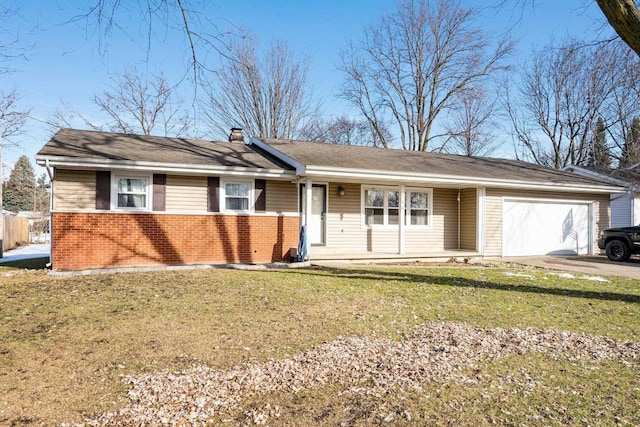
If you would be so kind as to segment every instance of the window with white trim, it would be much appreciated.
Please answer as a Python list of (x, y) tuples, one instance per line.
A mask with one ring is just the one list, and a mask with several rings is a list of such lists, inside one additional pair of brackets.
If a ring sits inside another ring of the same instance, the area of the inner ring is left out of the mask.
[(384, 202), (385, 197), (384, 196), (385, 192), (381, 190), (365, 190), (365, 225), (380, 225), (384, 224), (385, 215)]
[(223, 206), (225, 211), (246, 212), (251, 211), (252, 203), (251, 204), (252, 196), (252, 185), (250, 182), (236, 181), (226, 181), (223, 186)]
[(398, 191), (386, 191), (387, 211), (387, 224), (392, 225), (399, 225), (399, 209), (400, 197)]
[(113, 192), (112, 205), (115, 209), (132, 210), (150, 210), (150, 195), (151, 181), (150, 177), (142, 176), (135, 176), (115, 175), (113, 185)]
[[(400, 192), (396, 189), (372, 188), (363, 188), (363, 221), (365, 226), (374, 226), (399, 225), (400, 209)], [(407, 189), (405, 192), (405, 211), (404, 224), (412, 226), (430, 226), (431, 195), (432, 191), (429, 189)]]
[(397, 225), (399, 214), (399, 192), (394, 190), (372, 189), (364, 189), (364, 219), (365, 225)]
[(407, 199), (407, 215), (409, 219), (408, 224), (414, 225), (429, 226), (429, 192), (423, 192), (409, 191)]

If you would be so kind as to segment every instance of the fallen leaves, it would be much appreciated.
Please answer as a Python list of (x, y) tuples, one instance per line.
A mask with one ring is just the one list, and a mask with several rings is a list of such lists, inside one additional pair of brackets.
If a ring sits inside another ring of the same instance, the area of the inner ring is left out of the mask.
[[(100, 414), (82, 424), (63, 424), (64, 426), (191, 425), (205, 425), (212, 417), (240, 406), (243, 398), (277, 391), (292, 392), (341, 384), (350, 392), (367, 394), (386, 391), (394, 387), (406, 390), (419, 390), (429, 382), (473, 381), (460, 373), (484, 360), (493, 360), (510, 354), (545, 353), (555, 358), (584, 359), (616, 359), (628, 362), (640, 360), (640, 343), (614, 340), (582, 333), (532, 328), (522, 329), (479, 329), (463, 323), (439, 322), (419, 326), (401, 342), (375, 337), (342, 337), (287, 359), (275, 359), (259, 364), (252, 364), (225, 371), (213, 370), (205, 366), (197, 366), (178, 372), (160, 372), (123, 377), (130, 387), (128, 394), (129, 405), (117, 411)], [(248, 423), (264, 425), (270, 417), (279, 417), (280, 409), (267, 404), (262, 408), (245, 411)]]

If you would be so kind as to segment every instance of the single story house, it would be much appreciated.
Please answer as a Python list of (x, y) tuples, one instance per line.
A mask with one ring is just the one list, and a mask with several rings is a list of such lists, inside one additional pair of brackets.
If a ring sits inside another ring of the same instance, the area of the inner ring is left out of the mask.
[(52, 178), (52, 269), (71, 270), (127, 266), (238, 263), (266, 263), (289, 259), (290, 249), (298, 246), (301, 227), (305, 225), (309, 259), (414, 258), (433, 256), (507, 256), (553, 254), (595, 254), (598, 231), (609, 227), (609, 197), (626, 189), (603, 180), (517, 161), (298, 141), (255, 138), (245, 142), (240, 129), (233, 129), (228, 142), (217, 142), (67, 129), (62, 129), (36, 154), (37, 163), (46, 167)]
[(591, 177), (616, 185), (626, 188), (626, 192), (611, 194), (610, 199), (610, 215), (611, 219), (610, 223), (611, 227), (624, 227), (640, 225), (640, 163), (629, 168), (614, 170), (607, 175), (584, 168), (572, 165), (565, 167), (565, 170), (584, 176)]

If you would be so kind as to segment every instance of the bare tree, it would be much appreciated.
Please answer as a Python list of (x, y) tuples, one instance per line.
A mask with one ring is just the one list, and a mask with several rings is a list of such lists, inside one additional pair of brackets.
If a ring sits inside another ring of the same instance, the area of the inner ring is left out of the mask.
[(30, 110), (26, 110), (20, 107), (19, 102), (19, 95), (14, 89), (7, 93), (0, 90), (0, 140), (5, 146), (12, 136), (16, 136), (20, 134), (30, 114)]
[(92, 123), (80, 113), (75, 111), (72, 105), (68, 101), (61, 99), (58, 105), (50, 118), (46, 120), (46, 124), (50, 129), (51, 135), (61, 128), (73, 128), (78, 127), (77, 121), (79, 118), (84, 126), (94, 129), (99, 129), (99, 126)]
[(93, 101), (98, 106), (110, 117), (111, 121), (108, 125), (111, 130), (125, 133), (160, 134), (164, 136), (180, 136), (188, 132), (191, 121), (187, 110), (183, 108), (183, 102), (174, 92), (173, 88), (162, 74), (151, 75), (148, 79), (135, 69), (114, 76), (111, 81), (110, 88), (99, 95), (94, 95)]
[[(640, 10), (636, 0), (596, 0), (597, 5), (607, 20), (609, 24), (623, 41), (630, 48), (640, 57)], [(496, 4), (497, 9), (508, 6), (521, 9), (521, 14), (524, 15), (526, 6), (536, 6), (536, 0), (498, 0)], [(585, 5), (592, 2), (585, 0)], [(558, 4), (553, 7), (559, 7), (560, 3)]]
[(17, 59), (25, 59), (27, 52), (30, 47), (25, 43), (20, 34), (14, 34), (8, 31), (5, 23), (10, 20), (15, 19), (16, 11), (15, 6), (4, 4), (0, 4), (0, 75), (15, 71), (11, 64), (11, 62)]
[(511, 50), (512, 44), (505, 39), (498, 41), (494, 48), (490, 50), (491, 40), (474, 21), (475, 9), (462, 7), (458, 1), (436, 0), (402, 1), (394, 13), (383, 17), (379, 23), (366, 29), (363, 41), (358, 44), (351, 43), (341, 56), (340, 68), (346, 75), (340, 96), (357, 106), (378, 133), (383, 146), (388, 145), (378, 126), (381, 121), (388, 117), (394, 122), (394, 131), (398, 131), (403, 149), (426, 151), (433, 140), (448, 137), (444, 134), (432, 134), (437, 118), (453, 106), (455, 96), (469, 87), (487, 79), (496, 72), (504, 68), (502, 62)]
[(248, 135), (270, 138), (293, 138), (299, 135), (306, 121), (316, 114), (318, 108), (308, 87), (307, 80), (308, 63), (306, 58), (295, 55), (284, 42), (276, 42), (262, 55), (258, 54), (255, 39), (245, 38), (240, 42), (233, 44), (233, 58), (222, 58), (221, 67), (213, 76), (213, 81), (207, 90), (204, 113), (210, 124), (213, 131), (225, 136), (232, 125), (243, 128)]
[(448, 132), (451, 137), (450, 141), (444, 148), (446, 152), (461, 154), (468, 156), (488, 156), (497, 148), (497, 140), (491, 130), (496, 128), (497, 124), (495, 119), (497, 102), (495, 98), (490, 99), (485, 89), (481, 87), (475, 87), (461, 92), (456, 97), (459, 107), (451, 111), (448, 121)]
[[(29, 116), (30, 111), (22, 109), (18, 105), (19, 97), (15, 89), (7, 92), (0, 88), (0, 181), (3, 181), (2, 152), (3, 145), (7, 145), (7, 140), (11, 141), (11, 137), (20, 134)], [(11, 7), (4, 4), (0, 4), (0, 75), (15, 71), (10, 67), (10, 62), (17, 57), (24, 57), (26, 47), (21, 45), (20, 37), (11, 35), (7, 36), (5, 22), (13, 17), (14, 11)], [(4, 222), (0, 214), (0, 259), (3, 255)], [(2, 185), (0, 185), (0, 213), (3, 209), (3, 205), (2, 201), (3, 197)]]
[[(300, 138), (305, 140), (331, 143), (347, 145), (354, 145), (380, 147), (381, 143), (376, 132), (373, 131), (368, 121), (364, 119), (350, 118), (345, 115), (342, 115), (336, 118), (328, 120), (312, 120), (301, 132)], [(383, 126), (383, 131), (386, 139), (391, 140), (390, 132)]]
[(588, 160), (589, 146), (598, 116), (603, 116), (605, 124), (610, 122), (609, 104), (617, 85), (617, 61), (615, 51), (608, 46), (586, 46), (577, 42), (571, 42), (558, 47), (552, 45), (534, 53), (532, 60), (523, 71), (518, 93), (518, 103), (514, 100), (510, 89), (506, 90), (504, 106), (511, 120), (513, 132), (519, 149), (516, 153), (519, 157), (533, 161), (539, 164), (557, 168), (561, 168), (570, 164), (585, 165)]
[(606, 118), (607, 116), (606, 129), (612, 143), (612, 156), (621, 159), (625, 152), (626, 143), (632, 138), (630, 133), (635, 131), (631, 121), (640, 114), (640, 76), (638, 72), (640, 65), (640, 59), (636, 53), (632, 51), (621, 40), (609, 44), (608, 49), (612, 50), (615, 56), (610, 62), (615, 68), (615, 87), (607, 107)]
[(88, 4), (84, 12), (71, 18), (69, 22), (84, 23), (88, 36), (97, 35), (100, 54), (106, 55), (110, 46), (110, 41), (114, 32), (121, 32), (130, 37), (130, 29), (124, 27), (123, 21), (129, 18), (133, 15), (137, 16), (141, 31), (146, 31), (146, 47), (147, 59), (150, 54), (153, 44), (159, 39), (161, 43), (168, 32), (173, 32), (183, 33), (186, 55), (185, 71), (190, 72), (194, 83), (194, 89), (200, 83), (203, 72), (208, 70), (204, 59), (213, 51), (225, 57), (229, 51), (226, 38), (229, 34), (218, 30), (217, 24), (214, 20), (198, 10), (196, 4), (206, 5), (208, 3), (195, 0), (142, 0), (130, 2), (124, 2), (120, 0), (94, 0)]

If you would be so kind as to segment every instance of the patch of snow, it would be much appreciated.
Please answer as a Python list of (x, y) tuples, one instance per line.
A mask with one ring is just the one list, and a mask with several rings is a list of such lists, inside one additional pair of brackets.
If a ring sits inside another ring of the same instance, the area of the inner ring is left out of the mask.
[(590, 280), (590, 281), (605, 282), (610, 282), (610, 281), (602, 277), (596, 276), (583, 276), (579, 278), (581, 279)]
[(594, 281), (602, 282), (606, 282), (606, 283), (610, 282), (609, 280), (599, 276), (588, 276), (584, 275), (580, 276), (576, 276), (570, 273), (548, 273), (554, 275), (561, 278), (578, 279)]
[(4, 252), (2, 258), (0, 258), (0, 264), (7, 262), (15, 261), (34, 258), (49, 257), (50, 253), (50, 243), (45, 243), (41, 244), (32, 244), (23, 246), (10, 250)]
[(521, 277), (531, 279), (535, 278), (534, 277), (530, 275), (522, 273), (517, 273), (505, 272), (504, 275), (512, 277)]

